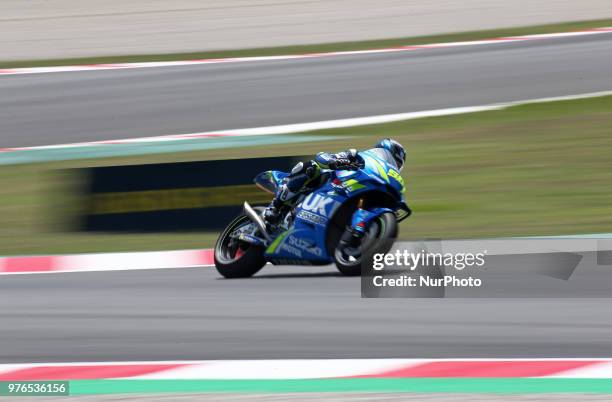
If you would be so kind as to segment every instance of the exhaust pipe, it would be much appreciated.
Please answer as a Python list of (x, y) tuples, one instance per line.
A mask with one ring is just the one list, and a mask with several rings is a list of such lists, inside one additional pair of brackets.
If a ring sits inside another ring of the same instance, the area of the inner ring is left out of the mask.
[(272, 241), (272, 240), (266, 229), (266, 226), (263, 220), (259, 214), (245, 201), (243, 207), (245, 215), (252, 221), (253, 221), (266, 239), (268, 241)]

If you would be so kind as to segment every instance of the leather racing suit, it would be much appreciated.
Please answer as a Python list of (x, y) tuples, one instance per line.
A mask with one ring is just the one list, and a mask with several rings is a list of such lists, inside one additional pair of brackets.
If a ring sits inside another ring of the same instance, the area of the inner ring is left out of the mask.
[(341, 170), (349, 168), (356, 162), (358, 153), (354, 148), (337, 153), (331, 153), (321, 152), (316, 155), (314, 159), (306, 162), (300, 162), (294, 166), (289, 175), (284, 182), (279, 188), (274, 198), (264, 212), (263, 217), (268, 225), (272, 225), (276, 224), (282, 215), (283, 208), (291, 208), (299, 194), (307, 194), (318, 188), (328, 180), (330, 170)]

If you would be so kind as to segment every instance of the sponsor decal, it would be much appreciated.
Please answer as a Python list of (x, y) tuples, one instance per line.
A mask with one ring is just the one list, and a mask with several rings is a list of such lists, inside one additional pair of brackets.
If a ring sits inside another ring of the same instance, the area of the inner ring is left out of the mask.
[(288, 243), (296, 248), (303, 250), (307, 252), (315, 255), (322, 258), (323, 253), (322, 249), (313, 244), (306, 240), (292, 236), (288, 238)]
[(284, 251), (288, 252), (298, 257), (298, 258), (302, 258), (302, 254), (301, 250), (294, 246), (289, 244), (286, 242), (285, 242), (281, 245), (280, 249)]
[(388, 172), (388, 175), (397, 181), (401, 186), (401, 191), (404, 192), (405, 188), (404, 181), (401, 175), (396, 170), (392, 169), (391, 168)]
[(311, 194), (305, 198), (301, 206), (303, 210), (309, 211), (320, 215), (326, 217), (328, 217), (337, 202), (333, 198), (326, 197), (320, 194)]
[(323, 217), (307, 211), (301, 210), (303, 211), (298, 212), (297, 217), (311, 223), (318, 225), (325, 226), (327, 222), (327, 218)]
[(252, 244), (264, 244), (264, 242), (259, 238), (246, 233), (241, 233), (238, 235), (238, 239)]

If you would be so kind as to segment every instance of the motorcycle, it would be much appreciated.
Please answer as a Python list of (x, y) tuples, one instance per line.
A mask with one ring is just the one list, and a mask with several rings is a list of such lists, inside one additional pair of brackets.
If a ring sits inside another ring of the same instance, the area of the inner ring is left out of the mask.
[[(261, 215), (264, 207), (251, 207), (245, 200), (243, 213), (236, 218), (226, 227), (217, 240), (214, 250), (215, 265), (219, 273), (226, 278), (243, 278), (253, 276), (268, 262), (277, 265), (326, 265), (333, 262), (342, 274), (356, 276), (361, 274), (361, 265), (366, 256), (389, 251), (398, 232), (398, 223), (410, 216), (411, 211), (404, 199), (404, 182), (397, 168), (374, 150), (359, 152), (356, 160), (345, 170), (323, 171), (327, 178), (323, 185), (309, 194), (299, 196), (293, 208), (286, 212), (279, 225), (270, 234)], [(256, 175), (254, 183), (263, 190), (275, 194), (282, 182), (290, 174), (280, 171), (266, 171)], [(357, 228), (364, 233), (358, 246), (344, 240)]]

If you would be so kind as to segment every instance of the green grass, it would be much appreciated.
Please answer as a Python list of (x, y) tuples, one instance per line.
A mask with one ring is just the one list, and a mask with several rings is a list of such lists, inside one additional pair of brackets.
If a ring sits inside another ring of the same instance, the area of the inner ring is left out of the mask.
[(612, 19), (594, 20), (512, 28), (507, 28), (427, 36), (398, 38), (353, 42), (345, 42), (251, 49), (210, 51), (183, 53), (126, 55), (118, 56), (114, 55), (95, 57), (62, 59), (44, 60), (0, 61), (0, 68), (35, 67), (69, 65), (119, 63), (157, 61), (167, 61), (201, 59), (280, 55), (340, 51), (346, 51), (385, 48), (399, 46), (487, 39), (499, 37), (562, 32), (612, 26)]
[[(612, 232), (612, 96), (588, 99), (518, 106), (504, 110), (415, 120), (370, 126), (319, 131), (315, 134), (351, 137), (315, 143), (267, 145), (247, 148), (249, 156), (294, 155), (313, 154), (323, 149), (332, 151), (351, 147), (368, 148), (380, 137), (391, 136), (402, 142), (408, 150), (407, 165), (402, 173), (407, 185), (407, 199), (415, 214), (401, 225), (401, 238), (456, 238), (502, 236), (553, 235), (580, 233)], [(230, 148), (194, 152), (6, 166), (0, 168), (0, 255), (191, 248), (210, 247), (217, 233), (137, 234), (88, 234), (66, 231), (67, 224), (77, 211), (79, 199), (73, 195), (79, 184), (78, 175), (61, 169), (99, 165), (235, 158), (244, 156), (245, 148)]]

